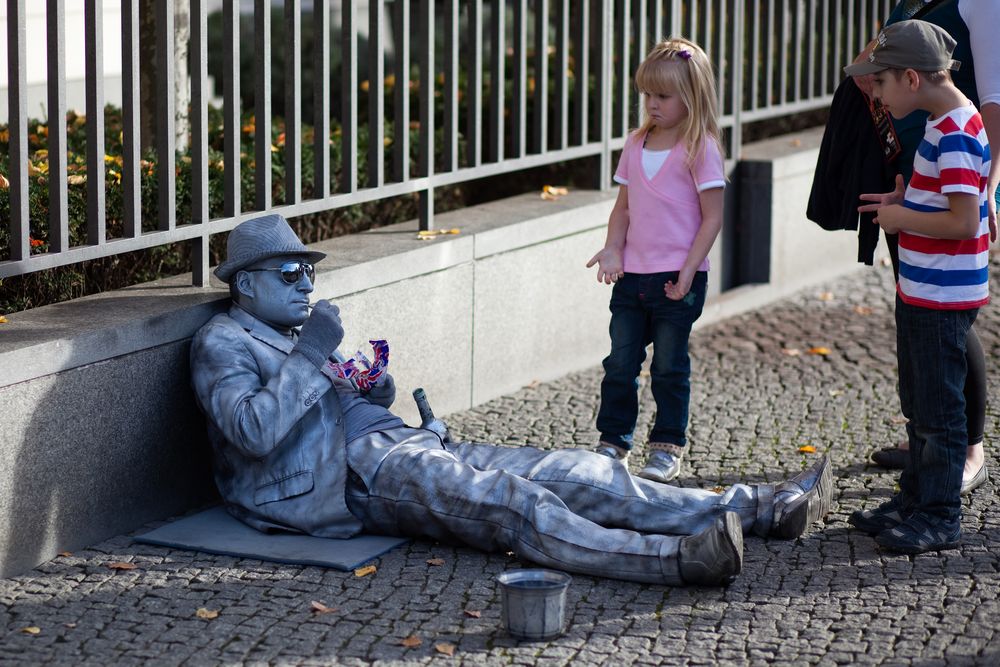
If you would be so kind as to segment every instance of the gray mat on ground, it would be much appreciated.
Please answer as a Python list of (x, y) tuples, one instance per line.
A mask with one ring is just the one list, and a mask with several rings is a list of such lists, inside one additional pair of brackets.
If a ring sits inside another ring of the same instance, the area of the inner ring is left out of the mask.
[(171, 522), (134, 538), (137, 542), (216, 554), (293, 564), (314, 565), (350, 571), (410, 540), (404, 538), (370, 535), (363, 535), (348, 539), (329, 539), (289, 533), (264, 533), (249, 527), (230, 515), (221, 505)]

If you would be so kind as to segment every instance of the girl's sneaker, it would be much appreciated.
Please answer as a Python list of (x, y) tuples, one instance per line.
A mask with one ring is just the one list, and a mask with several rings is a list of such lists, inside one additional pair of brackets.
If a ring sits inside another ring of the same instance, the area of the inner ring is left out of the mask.
[(651, 452), (643, 469), (636, 474), (640, 477), (663, 483), (669, 482), (679, 476), (684, 448), (668, 443), (649, 443)]
[(626, 449), (605, 441), (601, 441), (595, 451), (596, 453), (619, 461), (625, 462), (628, 458), (630, 451)]

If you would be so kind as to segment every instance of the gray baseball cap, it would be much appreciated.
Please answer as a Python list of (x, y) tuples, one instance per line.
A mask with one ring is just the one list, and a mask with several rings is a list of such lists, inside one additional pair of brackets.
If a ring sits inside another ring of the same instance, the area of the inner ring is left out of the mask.
[(958, 70), (961, 63), (951, 58), (957, 43), (943, 28), (923, 20), (904, 20), (888, 26), (881, 31), (867, 60), (844, 68), (845, 73), (849, 76), (867, 75), (888, 69), (911, 69), (924, 72), (931, 72), (945, 70)]

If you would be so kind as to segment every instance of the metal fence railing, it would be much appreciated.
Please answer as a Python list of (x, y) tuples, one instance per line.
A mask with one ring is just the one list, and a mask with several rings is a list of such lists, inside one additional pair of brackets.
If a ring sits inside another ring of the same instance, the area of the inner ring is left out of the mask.
[[(209, 155), (209, 19), (205, 0), (190, 0), (190, 129), (187, 148), (177, 144), (174, 101), (174, 2), (156, 2), (156, 221), (143, 226), (141, 177), (146, 166), (140, 147), (140, 61), (139, 0), (121, 0), (123, 63), (121, 153), (114, 175), (123, 197), (122, 215), (111, 235), (107, 224), (103, 64), (102, 0), (86, 0), (86, 232), (84, 242), (72, 243), (69, 228), (65, 57), (65, 0), (47, 0), (46, 35), (25, 34), (25, 0), (5, 0), (7, 8), (8, 109), (7, 176), (9, 182), (6, 248), (0, 247), (0, 278), (177, 242), (191, 243), (193, 283), (208, 282), (208, 239), (265, 210), (291, 217), (402, 195), (418, 194), (421, 226), (432, 227), (435, 188), (580, 157), (599, 156), (599, 184), (609, 188), (613, 155), (637, 121), (638, 98), (630, 77), (648, 48), (663, 35), (684, 35), (704, 45), (716, 65), (727, 150), (737, 158), (745, 123), (827, 106), (844, 67), (873, 35), (893, 0), (694, 0), (372, 0), (364, 18), (353, 2), (330, 4), (287, 0), (273, 22), (271, 0), (253, 0), (253, 108), (241, 107), (241, 13), (239, 0), (224, 0), (221, 19), (223, 69), (221, 159)], [(29, 182), (39, 157), (30, 153), (25, 74), (27, 40), (47, 40), (48, 104), (46, 174), (48, 185), (48, 219), (36, 222), (29, 207)], [(280, 117), (273, 112), (272, 55), (281, 48), (284, 97)], [(190, 167), (189, 206), (178, 221), (177, 160)], [(310, 64), (311, 124), (303, 124), (303, 58)], [(241, 205), (245, 176), (241, 169), (253, 170), (253, 207)], [(221, 188), (224, 205), (218, 215), (209, 215), (210, 190)], [(45, 248), (32, 244), (32, 226), (46, 226)], [(280, 203), (273, 199), (275, 173), (283, 185)], [(313, 46), (305, 55), (298, 44), (308, 34)], [(282, 27), (282, 43), (271, 40), (275, 27)], [(277, 122), (284, 128), (280, 143), (273, 140)], [(244, 154), (253, 136), (252, 160)]]

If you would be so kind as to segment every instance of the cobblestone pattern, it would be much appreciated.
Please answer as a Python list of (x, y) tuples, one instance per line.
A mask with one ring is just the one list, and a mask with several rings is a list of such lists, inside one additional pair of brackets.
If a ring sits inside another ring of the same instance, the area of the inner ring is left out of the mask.
[[(517, 643), (499, 630), (500, 602), (495, 575), (518, 564), (514, 557), (419, 541), (377, 559), (378, 572), (368, 576), (136, 545), (126, 535), (48, 562), (23, 576), (0, 581), (0, 664), (121, 665), (229, 664), (278, 665), (445, 663), (537, 665), (672, 664), (1000, 664), (1000, 513), (992, 480), (966, 500), (962, 547), (936, 555), (900, 556), (879, 552), (871, 538), (848, 529), (848, 513), (890, 496), (896, 476), (865, 463), (869, 452), (902, 436), (895, 390), (891, 271), (882, 266), (795, 296), (771, 307), (697, 330), (691, 342), (694, 368), (690, 450), (679, 484), (709, 487), (743, 481), (779, 481), (826, 452), (835, 460), (836, 496), (832, 516), (794, 542), (746, 538), (744, 573), (728, 588), (667, 588), (576, 576), (568, 594), (568, 633), (549, 643)], [(450, 418), (452, 430), (469, 439), (545, 446), (592, 446), (601, 370), (597, 368), (531, 387)], [(977, 324), (988, 355), (991, 377), (997, 377), (1000, 342), (997, 307), (985, 308)], [(1000, 476), (995, 444), (998, 414), (995, 400), (987, 415), (987, 460), (995, 476)], [(645, 385), (638, 434), (648, 430), (652, 405)], [(314, 599), (337, 610), (321, 615), (310, 610)], [(114, 561), (135, 564), (134, 570), (110, 570)], [(412, 634), (423, 642), (414, 648), (399, 643)], [(451, 658), (434, 648), (443, 642), (455, 648)], [(212, 620), (197, 617), (199, 608), (219, 612)], [(802, 445), (814, 445), (817, 454), (799, 453)], [(828, 355), (807, 353), (824, 346)]]

